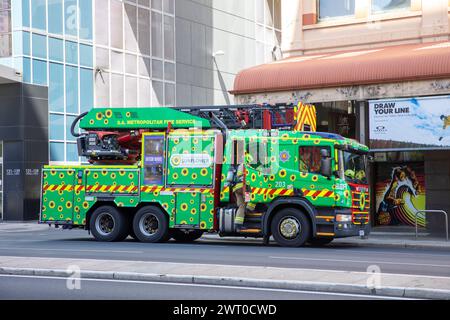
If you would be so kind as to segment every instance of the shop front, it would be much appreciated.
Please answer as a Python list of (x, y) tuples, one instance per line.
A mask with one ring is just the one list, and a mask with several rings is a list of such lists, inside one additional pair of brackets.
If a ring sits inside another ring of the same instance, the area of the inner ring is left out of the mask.
[[(425, 227), (434, 233), (444, 232), (443, 223), (445, 218), (432, 213), (427, 214), (419, 211), (430, 209), (449, 211), (450, 181), (450, 116), (450, 96), (445, 95), (440, 96), (417, 97), (398, 99), (385, 99), (369, 101), (369, 144), (374, 155), (374, 223), (381, 226), (415, 226), (416, 218), (418, 226)], [(441, 161), (436, 162), (440, 157)]]
[[(447, 42), (406, 45), (366, 50), (325, 53), (289, 58), (242, 71), (236, 77), (233, 93), (237, 104), (269, 103), (269, 104), (302, 102), (316, 105), (318, 131), (337, 133), (364, 143), (371, 148), (374, 159), (369, 171), (369, 181), (372, 187), (371, 202), (372, 225), (392, 230), (411, 230), (415, 224), (416, 212), (422, 210), (446, 210), (450, 215), (450, 116), (450, 52)], [(418, 225), (426, 228), (430, 233), (443, 233), (445, 229), (443, 215), (418, 213), (417, 217)]]

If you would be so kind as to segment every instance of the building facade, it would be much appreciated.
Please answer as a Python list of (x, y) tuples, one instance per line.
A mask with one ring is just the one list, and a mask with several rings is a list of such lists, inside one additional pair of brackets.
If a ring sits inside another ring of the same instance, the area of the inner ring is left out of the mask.
[[(235, 75), (241, 70), (250, 66), (272, 61), (278, 55), (281, 42), (281, 0), (90, 0), (1, 0), (0, 5), (0, 64), (16, 71), (20, 83), (48, 91), (48, 100), (46, 148), (47, 159), (39, 159), (38, 164), (80, 163), (84, 160), (78, 157), (75, 138), (70, 135), (70, 126), (77, 115), (94, 107), (133, 107), (229, 104), (233, 101), (229, 92), (232, 88)], [(1, 218), (7, 220), (37, 219), (38, 204), (13, 214), (9, 210), (12, 203), (9, 197), (5, 197)], [(36, 204), (38, 200), (38, 188), (34, 189), (32, 204)], [(25, 177), (27, 167), (15, 172), (21, 177)], [(1, 160), (6, 162), (9, 156), (5, 148)], [(5, 191), (10, 187), (5, 180), (2, 185)]]
[[(372, 221), (374, 225), (414, 225), (416, 210), (429, 209), (450, 211), (450, 146), (446, 120), (449, 114), (450, 70), (447, 66), (450, 61), (450, 2), (446, 0), (322, 0), (312, 1), (283, 2), (282, 9), (283, 33), (282, 50), (286, 59), (244, 70), (238, 74), (232, 91), (238, 103), (280, 103), (300, 101), (315, 104), (318, 110), (318, 128), (322, 131), (336, 132), (367, 144), (374, 151), (375, 161), (371, 166), (370, 178), (372, 187)], [(444, 217), (437, 213), (418, 213), (419, 226), (427, 226), (431, 232), (443, 232)], [(405, 117), (395, 117), (402, 112), (406, 113)]]

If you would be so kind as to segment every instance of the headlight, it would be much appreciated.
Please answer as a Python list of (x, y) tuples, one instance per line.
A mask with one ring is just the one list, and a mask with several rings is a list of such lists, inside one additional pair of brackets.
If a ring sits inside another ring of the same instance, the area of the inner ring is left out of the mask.
[(341, 214), (337, 214), (336, 217), (336, 221), (339, 222), (350, 222), (352, 221), (352, 217), (351, 215)]

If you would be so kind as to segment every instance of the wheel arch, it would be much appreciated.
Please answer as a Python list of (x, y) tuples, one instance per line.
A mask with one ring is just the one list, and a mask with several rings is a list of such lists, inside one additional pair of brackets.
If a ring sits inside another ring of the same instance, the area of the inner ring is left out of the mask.
[(286, 208), (295, 208), (301, 211), (305, 214), (309, 221), (311, 228), (312, 233), (311, 235), (313, 238), (316, 234), (316, 224), (315, 222), (316, 210), (312, 204), (307, 200), (303, 198), (283, 197), (275, 200), (270, 204), (263, 218), (263, 222), (262, 224), (263, 228), (263, 232), (266, 236), (271, 234), (271, 224), (274, 217), (278, 212)]

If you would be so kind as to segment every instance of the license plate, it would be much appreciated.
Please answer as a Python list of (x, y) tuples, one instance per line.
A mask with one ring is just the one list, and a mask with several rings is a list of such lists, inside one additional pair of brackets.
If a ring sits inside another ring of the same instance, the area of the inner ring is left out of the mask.
[(365, 231), (363, 230), (359, 230), (359, 235), (360, 237), (364, 237), (365, 235)]

